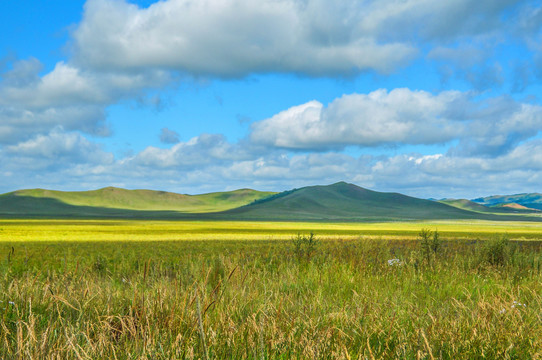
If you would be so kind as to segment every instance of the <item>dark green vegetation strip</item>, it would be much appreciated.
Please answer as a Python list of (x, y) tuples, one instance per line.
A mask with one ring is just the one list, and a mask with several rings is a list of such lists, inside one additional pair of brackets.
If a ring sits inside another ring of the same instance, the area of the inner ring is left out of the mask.
[(203, 358), (205, 350), (210, 358), (231, 359), (348, 358), (507, 358), (526, 359), (540, 356), (542, 349), (540, 310), (542, 303), (542, 243), (532, 241), (519, 244), (500, 237), (490, 241), (441, 241), (428, 232), (426, 240), (322, 241), (304, 234), (289, 241), (94, 242), (0, 243), (0, 358), (143, 358), (166, 359)]

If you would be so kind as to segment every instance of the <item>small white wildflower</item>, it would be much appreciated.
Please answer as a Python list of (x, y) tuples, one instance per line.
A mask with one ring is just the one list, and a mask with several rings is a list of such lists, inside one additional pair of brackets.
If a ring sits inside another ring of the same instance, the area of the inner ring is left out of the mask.
[(504, 314), (506, 311), (506, 309), (504, 308), (499, 311), (500, 314)]
[(513, 301), (513, 304), (512, 302), (511, 308), (520, 307), (526, 307), (526, 304), (518, 302), (519, 301)]
[(15, 305), (15, 302), (11, 301), (7, 302), (12, 305)]
[(398, 265), (396, 266), (402, 265), (402, 261), (401, 263), (400, 259), (394, 258), (396, 259), (389, 259), (388, 261), (388, 265), (391, 266)]

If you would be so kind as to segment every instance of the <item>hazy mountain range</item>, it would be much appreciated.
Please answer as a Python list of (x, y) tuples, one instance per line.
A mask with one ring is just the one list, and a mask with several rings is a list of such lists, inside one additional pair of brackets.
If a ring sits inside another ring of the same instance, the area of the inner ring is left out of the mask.
[(523, 193), (525, 194), (507, 195), (498, 195), (474, 199), (472, 201), (485, 206), (493, 207), (497, 207), (501, 206), (534, 209), (542, 210), (542, 194), (538, 193)]
[(479, 198), (472, 201), (448, 199), (437, 201), (416, 198), (397, 193), (389, 193), (373, 191), (351, 184), (341, 182), (325, 186), (311, 186), (278, 193), (244, 189), (227, 192), (219, 192), (197, 195), (190, 195), (148, 190), (128, 190), (110, 187), (92, 191), (68, 192), (37, 189), (16, 191), (0, 195), (0, 218), (119, 218), (162, 219), (241, 220), (268, 221), (395, 221), (447, 219), (522, 220), (541, 221), (542, 194), (528, 194)]

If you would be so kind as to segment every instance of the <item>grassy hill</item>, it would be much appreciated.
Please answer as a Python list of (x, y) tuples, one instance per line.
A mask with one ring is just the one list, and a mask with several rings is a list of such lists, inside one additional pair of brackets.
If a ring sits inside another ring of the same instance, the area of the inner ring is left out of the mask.
[(139, 210), (121, 209), (92, 206), (80, 206), (67, 204), (56, 199), (16, 195), (9, 193), (0, 195), (0, 218), (15, 219), (31, 219), (35, 218), (58, 219), (82, 219), (97, 218), (104, 219), (108, 218), (129, 219), (163, 219), (190, 218), (198, 214), (182, 213), (174, 211)]
[(542, 210), (542, 194), (538, 193), (523, 193), (525, 194), (507, 195), (498, 195), (473, 199), (472, 201), (477, 203), (483, 205), (491, 207), (496, 206), (501, 206), (505, 204), (518, 204), (527, 208), (534, 209)]
[(515, 203), (505, 203), (501, 204), (495, 205), (490, 208), (495, 209), (500, 209), (498, 208), (511, 210), (517, 212), (538, 212), (542, 211), (542, 210), (531, 208)]
[(0, 195), (0, 218), (116, 218), (180, 220), (210, 220), (289, 221), (344, 222), (353, 221), (400, 221), (450, 219), (519, 220), (542, 221), (541, 217), (517, 214), (518, 209), (500, 208), (487, 208), (481, 205), (462, 200), (450, 204), (410, 197), (397, 193), (385, 193), (368, 190), (352, 184), (342, 182), (326, 186), (313, 186), (290, 190), (281, 193), (263, 192), (247, 189), (198, 195), (188, 195), (146, 190), (127, 190), (110, 187), (93, 191), (79, 192), (63, 192), (37, 189), (31, 190), (23, 190)]
[(514, 204), (501, 204), (490, 207), (468, 200), (464, 199), (446, 199), (444, 200), (440, 200), (439, 202), (462, 209), (481, 213), (498, 214), (519, 214), (517, 213), (527, 214), (539, 211), (538, 210), (525, 207), (518, 204), (512, 205)]
[[(3, 195), (21, 203), (21, 198), (28, 198), (25, 202), (31, 204), (33, 197), (40, 205), (48, 202), (44, 199), (55, 200), (66, 205), (101, 208), (106, 209), (117, 209), (151, 211), (173, 211), (189, 213), (195, 213), (218, 212), (242, 206), (254, 201), (275, 194), (271, 192), (264, 192), (248, 189), (243, 189), (227, 192), (219, 192), (196, 195), (187, 195), (161, 191), (143, 190), (129, 190), (112, 187), (91, 191), (71, 192), (56, 191), (40, 189), (22, 190)], [(52, 208), (58, 208), (61, 204), (57, 204)]]
[(313, 186), (284, 192), (226, 212), (230, 216), (246, 220), (287, 220), (292, 219), (310, 221), (395, 221), (433, 219), (492, 219), (496, 216), (489, 214), (483, 214), (468, 210), (462, 209), (438, 202), (410, 197), (397, 193), (387, 193), (372, 191), (347, 183), (341, 182), (327, 186)]
[(492, 209), (483, 205), (474, 202), (469, 200), (463, 199), (445, 199), (438, 202), (461, 209), (478, 212), (485, 213), (492, 212)]

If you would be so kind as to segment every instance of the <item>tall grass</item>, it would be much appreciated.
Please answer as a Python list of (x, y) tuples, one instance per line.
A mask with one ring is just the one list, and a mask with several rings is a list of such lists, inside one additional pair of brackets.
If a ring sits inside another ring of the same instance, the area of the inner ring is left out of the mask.
[[(248, 241), (20, 243), (0, 245), (0, 358), (5, 359), (143, 359), (231, 359), (271, 359), (310, 358), (351, 359), (407, 358), (444, 359), (500, 358), (521, 359), (542, 357), (542, 250), (539, 242), (514, 243), (514, 251), (507, 252), (507, 260), (497, 263), (490, 260), (487, 243), (445, 241), (429, 264), (418, 241), (358, 240), (320, 241), (310, 257), (298, 257), (291, 241)], [(390, 265), (388, 259), (399, 259)]]

